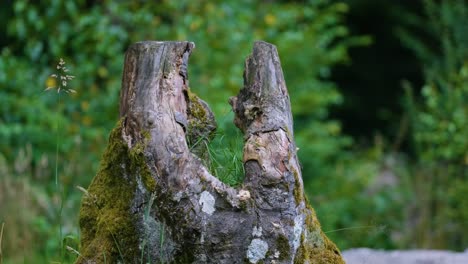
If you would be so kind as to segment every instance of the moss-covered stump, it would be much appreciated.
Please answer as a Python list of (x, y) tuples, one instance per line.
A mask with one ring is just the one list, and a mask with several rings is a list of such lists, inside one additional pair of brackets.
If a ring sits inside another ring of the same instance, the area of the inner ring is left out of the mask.
[(216, 127), (214, 117), (207, 104), (188, 89), (187, 62), (194, 45), (189, 42), (158, 42), (148, 41), (132, 44), (126, 55), (120, 103), (120, 120), (112, 132), (98, 172), (83, 198), (80, 219), (82, 235), (79, 263), (343, 263), (339, 250), (323, 233), (314, 211), (306, 201), (293, 135), (293, 123), (288, 95), (276, 48), (266, 42), (255, 42), (253, 53), (246, 61), (244, 88), (230, 102), (235, 113), (235, 123), (245, 134), (244, 158), (245, 182), (238, 188), (229, 187), (210, 174), (203, 164), (207, 163), (204, 149), (195, 147), (194, 142), (210, 140)]

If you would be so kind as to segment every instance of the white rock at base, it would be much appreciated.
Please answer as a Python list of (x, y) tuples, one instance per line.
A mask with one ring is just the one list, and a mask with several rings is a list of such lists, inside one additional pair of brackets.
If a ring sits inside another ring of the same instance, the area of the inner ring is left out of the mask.
[(377, 250), (365, 248), (344, 250), (342, 253), (346, 263), (349, 264), (423, 264), (468, 264), (468, 249), (463, 252), (455, 252), (439, 250), (397, 250), (391, 251)]

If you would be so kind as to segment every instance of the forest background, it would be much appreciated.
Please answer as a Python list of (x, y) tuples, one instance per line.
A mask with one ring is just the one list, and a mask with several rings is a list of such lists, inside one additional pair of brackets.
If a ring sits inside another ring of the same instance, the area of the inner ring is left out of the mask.
[[(336, 1), (321, 0), (283, 1), (260, 0), (216, 1), (115, 1), (7, 0), (0, 2), (0, 155), (0, 262), (11, 263), (25, 262), (45, 263), (49, 261), (72, 262), (79, 250), (78, 213), (83, 192), (96, 172), (111, 129), (118, 120), (118, 104), (124, 53), (130, 44), (142, 40), (188, 40), (197, 43), (189, 64), (190, 86), (215, 112), (219, 126), (217, 136), (210, 146), (211, 171), (228, 184), (235, 185), (242, 182), (242, 137), (232, 123), (233, 114), (227, 101), (242, 88), (243, 63), (255, 40), (264, 40), (277, 45), (291, 99), (295, 125), (295, 133), (307, 195), (322, 224), (322, 228), (341, 249), (364, 247), (390, 249), (429, 248), (463, 250), (468, 247), (468, 68), (468, 4), (462, 0), (422, 0), (416, 1), (358, 0)], [(67, 87), (77, 93), (44, 89), (63, 85), (52, 76), (61, 57), (74, 79), (67, 82)]]

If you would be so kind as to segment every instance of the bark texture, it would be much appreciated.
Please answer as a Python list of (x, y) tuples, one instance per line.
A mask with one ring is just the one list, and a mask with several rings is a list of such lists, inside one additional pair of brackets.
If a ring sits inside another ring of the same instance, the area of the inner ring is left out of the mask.
[(314, 211), (308, 204), (304, 195), (300, 168), (296, 154), (297, 149), (293, 139), (293, 123), (288, 95), (276, 47), (268, 43), (255, 42), (252, 54), (245, 61), (244, 86), (239, 95), (230, 99), (235, 115), (235, 124), (243, 131), (245, 142), (243, 158), (246, 176), (241, 188), (229, 187), (208, 172), (201, 160), (206, 158), (204, 148), (191, 149), (187, 142), (210, 139), (216, 127), (214, 117), (207, 104), (190, 91), (188, 85), (187, 62), (195, 44), (188, 42), (164, 42), (148, 41), (133, 44), (126, 53), (120, 102), (120, 120), (110, 135), (109, 144), (102, 160), (100, 169), (83, 198), (80, 219), (82, 237), (81, 256), (76, 263), (336, 263), (344, 263), (338, 249), (322, 232)]

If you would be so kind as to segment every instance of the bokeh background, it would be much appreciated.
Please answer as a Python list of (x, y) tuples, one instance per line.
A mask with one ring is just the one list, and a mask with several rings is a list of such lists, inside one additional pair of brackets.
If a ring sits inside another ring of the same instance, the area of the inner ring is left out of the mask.
[[(242, 86), (243, 63), (255, 40), (264, 40), (277, 45), (291, 99), (295, 123), (295, 134), (302, 166), (306, 192), (321, 221), (323, 229), (341, 249), (360, 247), (391, 249), (428, 248), (464, 250), (468, 245), (468, 2), (461, 0), (354, 0), (342, 1), (320, 0), (285, 1), (259, 0), (213, 1), (193, 0), (169, 1), (1, 0), (0, 9), (0, 227), (4, 227), (0, 237), (0, 263), (25, 263), (72, 262), (79, 250), (78, 214), (82, 193), (77, 186), (86, 188), (95, 174), (110, 131), (118, 120), (118, 102), (125, 49), (132, 43), (143, 40), (191, 40), (197, 45), (190, 59), (189, 70), (191, 89), (210, 104), (219, 122), (219, 133), (212, 144), (213, 172), (230, 184), (238, 184), (243, 170), (240, 164), (242, 147), (241, 136), (232, 123), (233, 114), (227, 102)], [(59, 84), (51, 77), (60, 58), (64, 59), (74, 79), (66, 85), (78, 93), (43, 92), (45, 88)]]

